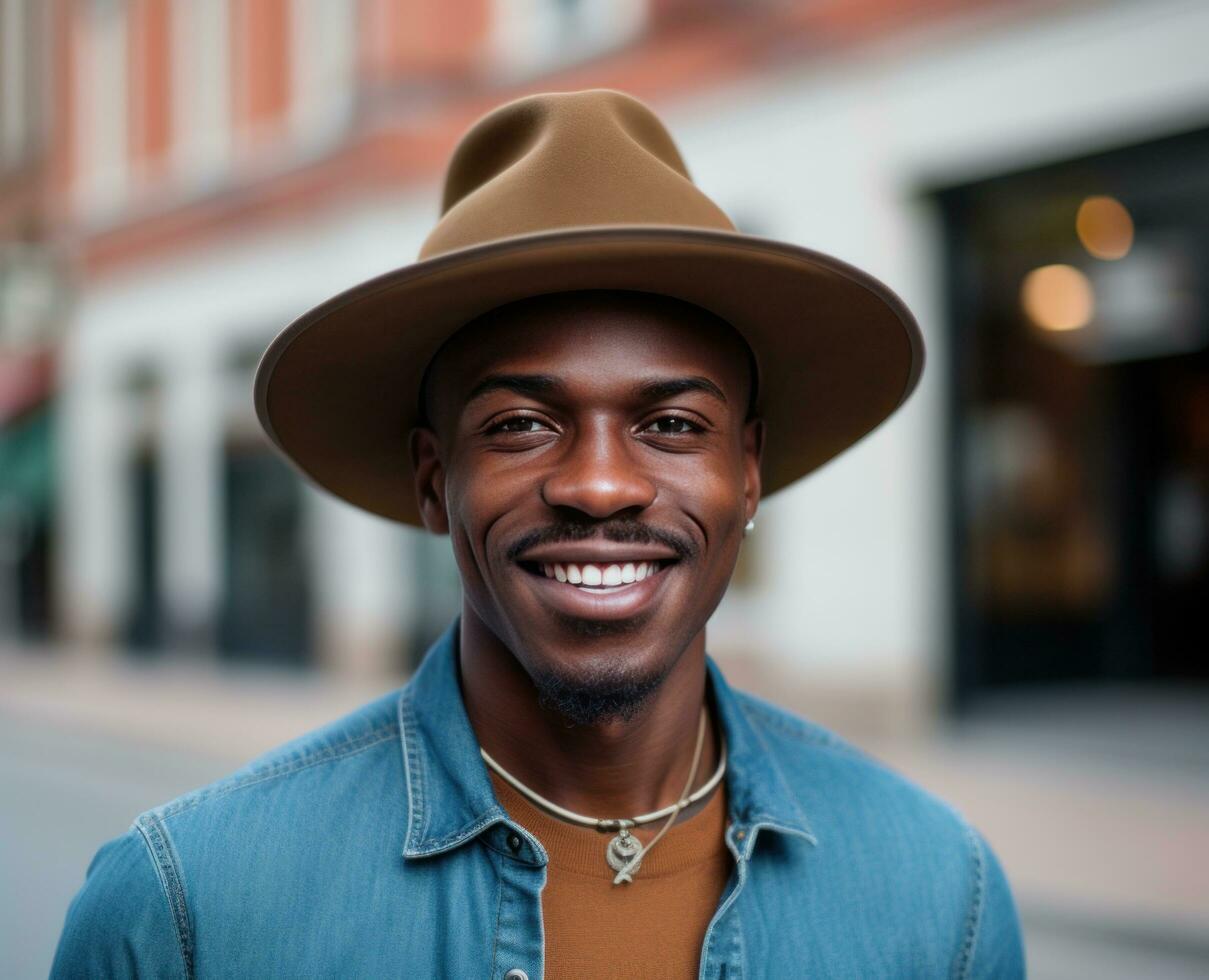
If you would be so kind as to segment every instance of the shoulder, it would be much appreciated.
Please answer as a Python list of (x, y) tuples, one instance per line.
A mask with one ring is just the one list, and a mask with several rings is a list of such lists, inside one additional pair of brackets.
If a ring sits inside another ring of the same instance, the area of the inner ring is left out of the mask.
[[(380, 814), (406, 812), (397, 709), (400, 693), (397, 689), (328, 724), (270, 750), (229, 775), (137, 815), (127, 833), (102, 845), (90, 864), (84, 884), (69, 908), (56, 959), (55, 976), (191, 975), (194, 920), (210, 891), (225, 881), (240, 881), (249, 900), (305, 871), (306, 857), (337, 831), (347, 834), (376, 819), (385, 834), (394, 830)], [(273, 853), (272, 873), (263, 857)]]
[(267, 751), (228, 775), (139, 814), (132, 825), (149, 839), (157, 861), (167, 865), (178, 862), (187, 848), (209, 865), (254, 836), (286, 842), (300, 823), (316, 827), (358, 817), (353, 798), (361, 798), (360, 810), (385, 798), (392, 798), (403, 775), (398, 718), (399, 690), (394, 690), (327, 724)]
[(216, 811), (250, 805), (258, 798), (297, 790), (304, 793), (315, 789), (315, 769), (330, 778), (332, 770), (355, 769), (363, 755), (389, 755), (398, 748), (399, 728), (397, 709), (401, 691), (394, 690), (333, 721), (263, 753), (226, 777), (182, 795), (142, 814), (134, 821), (137, 825), (169, 820), (196, 809)]
[(140, 974), (169, 977), (188, 976), (191, 970), (187, 931), (181, 929), (179, 919), (152, 858), (147, 840), (136, 827), (103, 845), (90, 863), (84, 884), (69, 907), (51, 971), (51, 978), (122, 977)]
[(853, 900), (888, 910), (895, 908), (931, 919), (935, 947), (951, 950), (954, 977), (1023, 977), (1024, 955), (1018, 911), (1001, 861), (983, 834), (960, 809), (826, 727), (793, 714), (750, 693), (734, 691), (741, 710), (756, 732), (817, 837), (817, 861), (837, 874), (836, 888), (851, 887)]
[(285, 782), (317, 766), (330, 766), (398, 738), (400, 726), (396, 710), (400, 691), (395, 690), (374, 700), (335, 720), (260, 754), (231, 774), (140, 814), (139, 819), (150, 817), (166, 819), (200, 806), (222, 806), (222, 800), (233, 794), (255, 795), (256, 788), (267, 789), (269, 784)]
[(883, 826), (887, 818), (917, 825), (919, 831), (957, 837), (965, 835), (969, 826), (963, 815), (953, 806), (834, 731), (818, 723), (796, 715), (748, 692), (734, 691), (740, 709), (777, 765), (779, 772), (813, 824), (841, 818), (849, 823), (855, 815), (875, 809)]

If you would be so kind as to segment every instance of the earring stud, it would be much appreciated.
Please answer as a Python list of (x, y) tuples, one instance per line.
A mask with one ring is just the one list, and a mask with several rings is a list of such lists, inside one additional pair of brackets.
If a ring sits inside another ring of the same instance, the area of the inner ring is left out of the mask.
[(746, 537), (748, 533), (749, 533), (755, 529), (755, 524), (754, 519), (749, 519), (745, 525), (743, 531), (743, 536)]

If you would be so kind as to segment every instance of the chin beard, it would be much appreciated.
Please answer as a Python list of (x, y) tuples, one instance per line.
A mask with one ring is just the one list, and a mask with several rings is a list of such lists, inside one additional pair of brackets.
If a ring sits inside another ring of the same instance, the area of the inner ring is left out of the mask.
[(613, 672), (603, 671), (587, 677), (569, 677), (553, 671), (547, 671), (533, 676), (540, 706), (561, 716), (574, 725), (587, 726), (609, 721), (628, 721), (635, 717), (658, 689), (666, 675), (666, 671), (656, 675), (630, 676)]

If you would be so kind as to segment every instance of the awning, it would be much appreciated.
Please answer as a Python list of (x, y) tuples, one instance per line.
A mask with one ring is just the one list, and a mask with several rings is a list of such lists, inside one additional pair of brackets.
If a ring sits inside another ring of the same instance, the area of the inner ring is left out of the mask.
[(0, 354), (0, 430), (11, 420), (16, 420), (50, 398), (54, 388), (57, 356), (55, 347), (43, 346), (20, 351), (5, 351)]
[(0, 520), (13, 512), (35, 518), (48, 518), (53, 505), (54, 483), (54, 402), (48, 402), (0, 428)]

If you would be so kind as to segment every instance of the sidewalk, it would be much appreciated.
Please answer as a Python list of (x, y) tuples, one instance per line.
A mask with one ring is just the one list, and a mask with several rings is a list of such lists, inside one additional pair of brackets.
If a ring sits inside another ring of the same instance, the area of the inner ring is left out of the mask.
[[(1005, 866), (1024, 921), (1030, 964), (1047, 963), (1046, 975), (1101, 978), (1202, 978), (1209, 975), (1209, 786), (1204, 769), (1192, 769), (1180, 755), (1183, 743), (1175, 719), (1171, 719), (1167, 760), (1113, 751), (1113, 741), (1128, 741), (1133, 729), (1146, 729), (1145, 737), (1159, 737), (1158, 719), (1139, 719), (1138, 712), (1104, 716), (1099, 725), (1117, 724), (1097, 749), (1059, 724), (1047, 724), (1023, 707), (1018, 718), (1000, 718), (959, 727), (923, 744), (866, 744), (864, 748), (958, 807), (987, 837)], [(1058, 962), (1079, 966), (1058, 971)], [(1209, 746), (1209, 737), (1202, 732), (1201, 746)]]
[(1197, 757), (1209, 751), (1209, 706), (1202, 700), (1123, 689), (1098, 692), (1069, 692), (1039, 704), (1022, 698), (1013, 710), (948, 729), (933, 739), (905, 744), (867, 743), (863, 747), (961, 809), (984, 833), (1005, 865), (1025, 923), (1031, 963), (1046, 950), (1058, 958), (1080, 948), (1080, 971), (1053, 975), (1109, 977), (1209, 977), (1209, 768)]
[[(988, 837), (1008, 872), (1026, 927), (1031, 977), (1209, 976), (1209, 708), (1202, 695), (1117, 688), (1094, 692), (1074, 691), (1002, 700), (966, 724), (942, 726), (936, 735), (893, 738), (841, 732), (870, 753), (959, 808)], [(192, 772), (222, 774), (248, 759), (390, 690), (404, 679), (355, 684), (312, 673), (214, 666), (205, 662), (104, 660), (48, 651), (35, 655), (0, 650), (0, 718), (10, 730), (25, 732), (51, 765), (99, 739), (128, 747), (122, 752), (194, 760)], [(26, 768), (40, 763), (23, 757)]]
[(349, 711), (406, 681), (403, 676), (374, 683), (335, 677), (314, 671), (215, 663), (204, 656), (173, 655), (160, 658), (140, 658), (69, 649), (16, 650), (0, 646), (0, 712), (68, 730), (99, 733), (209, 755), (240, 763)]

